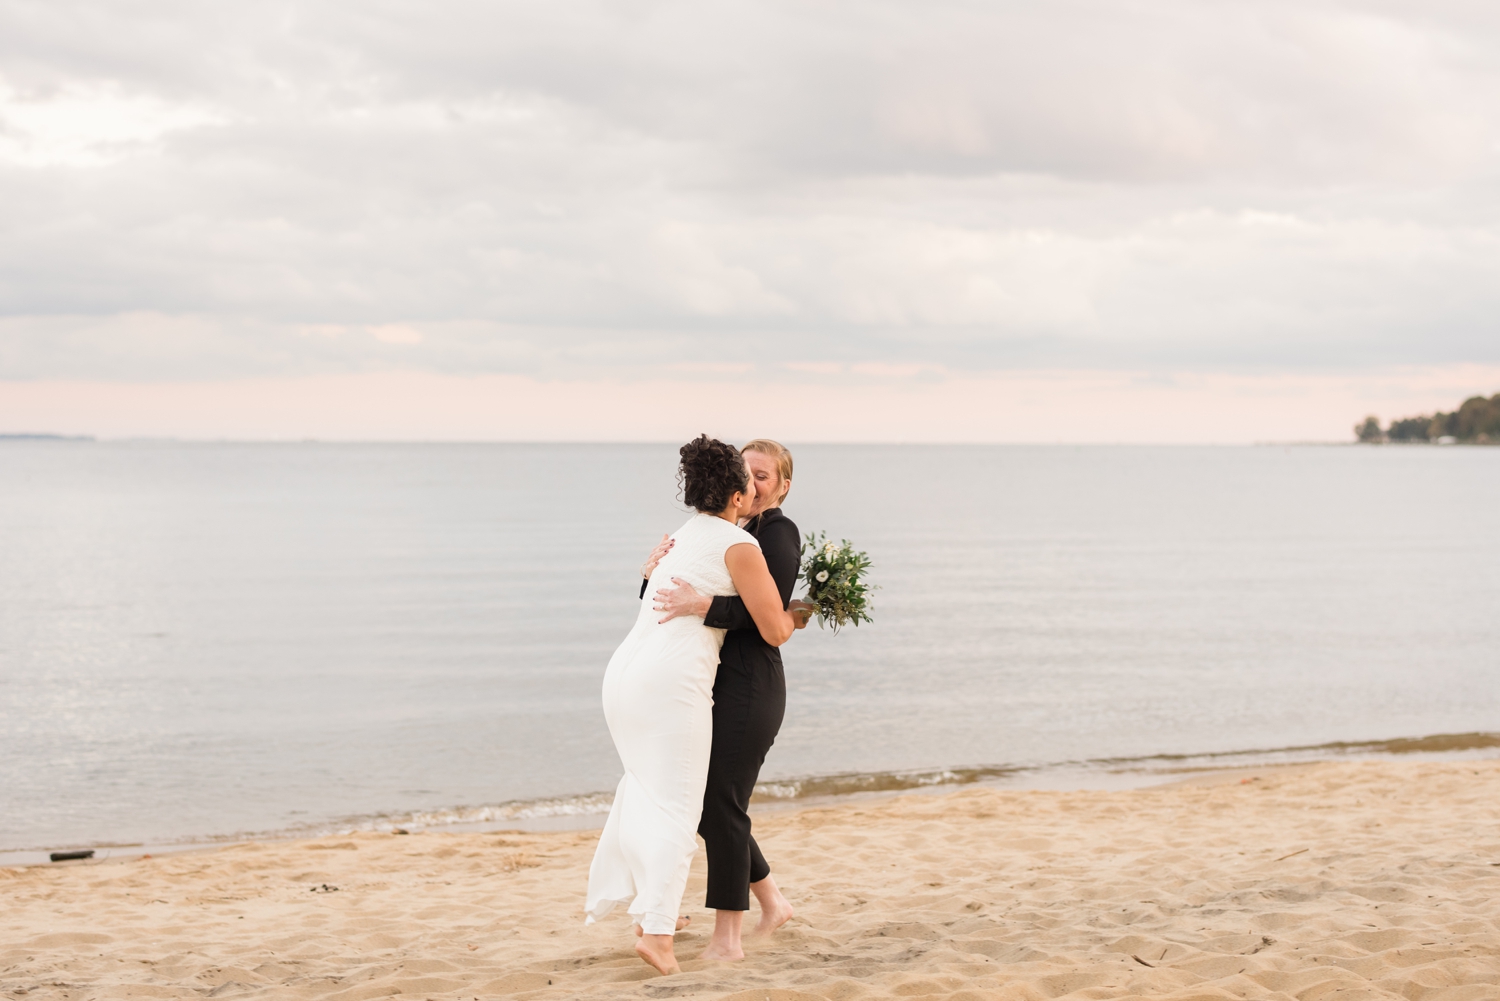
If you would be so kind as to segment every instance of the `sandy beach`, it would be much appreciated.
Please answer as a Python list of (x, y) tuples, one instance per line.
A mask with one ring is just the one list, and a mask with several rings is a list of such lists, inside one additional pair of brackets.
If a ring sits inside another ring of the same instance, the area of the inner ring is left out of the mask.
[(753, 942), (746, 962), (729, 965), (698, 961), (712, 915), (702, 909), (702, 852), (685, 901), (694, 926), (678, 939), (685, 972), (661, 978), (635, 958), (624, 920), (584, 927), (580, 907), (596, 832), (376, 835), (243, 845), (181, 856), (0, 870), (0, 995), (16, 998), (484, 998), (694, 997), (776, 1001), (871, 998), (1264, 998), (1465, 1001), (1500, 998), (1500, 761), (1346, 762), (1210, 776), (1176, 785), (1121, 792), (1010, 791), (987, 788), (851, 802), (762, 815), (756, 831), (799, 915), (775, 937)]

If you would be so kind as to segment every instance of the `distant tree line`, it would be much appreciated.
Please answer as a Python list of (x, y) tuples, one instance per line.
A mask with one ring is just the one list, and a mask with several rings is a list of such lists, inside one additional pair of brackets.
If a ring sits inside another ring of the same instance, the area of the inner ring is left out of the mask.
[(1469, 398), (1456, 410), (1393, 420), (1388, 428), (1382, 429), (1378, 417), (1370, 416), (1353, 428), (1358, 439), (1362, 443), (1397, 442), (1433, 442), (1441, 440), (1475, 444), (1500, 444), (1500, 392), (1489, 398), (1478, 396)]

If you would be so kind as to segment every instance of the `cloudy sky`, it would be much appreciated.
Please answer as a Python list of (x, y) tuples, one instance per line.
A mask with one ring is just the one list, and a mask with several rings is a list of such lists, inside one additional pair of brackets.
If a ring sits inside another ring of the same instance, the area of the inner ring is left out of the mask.
[(326, 0), (237, 4), (182, 0), (0, 0), (0, 429), (208, 437), (667, 438), (703, 430), (809, 439), (1233, 441), (1342, 438), (1366, 411), (1394, 416), (1500, 390), (1500, 10), (1482, 1), (1066, 0), (1050, 3), (848, 0), (509, 2)]

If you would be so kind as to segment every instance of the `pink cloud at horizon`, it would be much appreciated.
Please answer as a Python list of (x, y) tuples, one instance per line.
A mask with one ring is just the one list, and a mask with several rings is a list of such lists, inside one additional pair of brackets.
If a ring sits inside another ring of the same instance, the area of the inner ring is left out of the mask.
[(519, 375), (442, 375), (415, 371), (187, 382), (0, 381), (0, 432), (82, 434), (104, 438), (171, 437), (183, 439), (465, 441), (672, 441), (706, 430), (732, 438), (769, 435), (796, 441), (1231, 443), (1351, 440), (1351, 425), (1370, 412), (1385, 419), (1455, 407), (1467, 396), (1500, 390), (1500, 366), (1463, 365), (1393, 369), (1345, 375), (1251, 375), (1085, 371), (1034, 371), (984, 374), (873, 373), (864, 381), (763, 381), (706, 373), (698, 379), (546, 381)]

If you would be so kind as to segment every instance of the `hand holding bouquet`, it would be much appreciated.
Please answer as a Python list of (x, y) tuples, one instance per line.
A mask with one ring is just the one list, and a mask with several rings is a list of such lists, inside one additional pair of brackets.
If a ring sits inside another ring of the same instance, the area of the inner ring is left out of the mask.
[(864, 579), (871, 564), (868, 555), (862, 551), (855, 552), (847, 539), (836, 543), (827, 541), (825, 532), (816, 537), (809, 532), (802, 551), (801, 578), (807, 581), (806, 601), (815, 607), (821, 628), (831, 621), (835, 632), (844, 625), (873, 621), (868, 609), (868, 594), (876, 588)]

